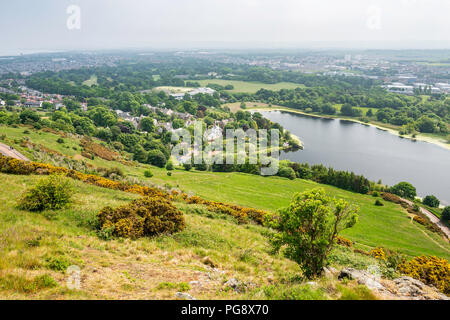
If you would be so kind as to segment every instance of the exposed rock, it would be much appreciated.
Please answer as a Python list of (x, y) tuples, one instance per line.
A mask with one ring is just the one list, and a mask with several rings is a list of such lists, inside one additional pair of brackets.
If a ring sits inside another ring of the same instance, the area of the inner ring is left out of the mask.
[(318, 286), (317, 282), (311, 281), (310, 281), (306, 283), (308, 286), (309, 284), (309, 286), (314, 288)]
[(177, 298), (187, 300), (197, 300), (194, 297), (187, 293), (181, 292), (177, 292), (175, 295)]
[(406, 276), (405, 276), (392, 280), (396, 285), (398, 289), (398, 293), (402, 296), (409, 297), (416, 297), (421, 298), (427, 300), (433, 299), (442, 300), (449, 300), (450, 298), (445, 295), (437, 290), (436, 288), (425, 285), (424, 283), (416, 279)]
[(449, 297), (443, 294), (433, 287), (428, 286), (421, 281), (405, 276), (392, 280), (381, 279), (381, 277), (365, 271), (358, 270), (351, 268), (346, 268), (341, 271), (338, 277), (341, 280), (346, 279), (355, 280), (360, 284), (366, 285), (370, 289), (378, 296), (383, 299), (396, 300), (449, 300)]
[(326, 278), (331, 278), (335, 276), (338, 272), (335, 268), (331, 267), (324, 267), (323, 269), (323, 273)]
[(202, 283), (199, 281), (190, 281), (189, 284), (191, 286), (202, 286)]
[(232, 278), (226, 282), (225, 285), (225, 286), (230, 288), (234, 291), (238, 293), (240, 293), (245, 292), (246, 288), (245, 284), (238, 280), (234, 278)]
[(346, 268), (341, 271), (338, 277), (341, 280), (346, 278), (351, 280), (355, 280), (360, 284), (366, 285), (369, 289), (373, 290), (374, 289), (384, 289), (383, 285), (380, 283), (380, 279), (376, 276), (365, 271), (353, 269), (354, 268)]

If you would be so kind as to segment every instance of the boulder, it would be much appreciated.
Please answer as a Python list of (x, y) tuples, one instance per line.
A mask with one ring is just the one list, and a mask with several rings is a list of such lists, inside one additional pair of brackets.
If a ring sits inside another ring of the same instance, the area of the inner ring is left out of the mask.
[(187, 300), (197, 300), (194, 297), (187, 293), (182, 292), (178, 292), (175, 294), (176, 298)]

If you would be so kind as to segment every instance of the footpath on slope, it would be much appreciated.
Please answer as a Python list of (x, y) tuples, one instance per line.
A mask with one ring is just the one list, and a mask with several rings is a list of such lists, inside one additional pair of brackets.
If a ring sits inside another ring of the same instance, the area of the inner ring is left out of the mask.
[(5, 156), (12, 157), (17, 159), (26, 161), (30, 161), (29, 159), (19, 152), (13, 148), (5, 144), (1, 143), (0, 144), (0, 153), (4, 155)]
[[(431, 222), (438, 226), (450, 240), (450, 231), (448, 227), (437, 217), (431, 212), (421, 207), (420, 208), (421, 212), (429, 218)], [(413, 202), (409, 200), (402, 198), (400, 199), (411, 206), (413, 205)]]

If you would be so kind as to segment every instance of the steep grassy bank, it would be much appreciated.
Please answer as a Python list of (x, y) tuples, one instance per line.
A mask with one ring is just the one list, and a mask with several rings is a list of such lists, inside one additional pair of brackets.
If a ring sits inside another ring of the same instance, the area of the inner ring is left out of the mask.
[[(154, 238), (102, 240), (96, 234), (92, 224), (95, 215), (104, 205), (117, 206), (128, 202), (137, 197), (132, 194), (92, 186), (71, 180), (74, 186), (74, 201), (71, 207), (57, 212), (47, 211), (36, 213), (19, 210), (15, 204), (26, 188), (35, 184), (41, 176), (17, 176), (0, 174), (0, 261), (0, 299), (174, 299), (176, 291), (184, 291), (200, 299), (230, 299), (253, 298), (264, 299), (288, 297), (299, 299), (337, 299), (351, 291), (356, 298), (366, 297), (373, 298), (371, 294), (352, 283), (339, 285), (336, 280), (322, 279), (319, 286), (313, 288), (299, 281), (299, 268), (295, 263), (280, 256), (272, 254), (266, 237), (267, 229), (254, 225), (239, 225), (230, 217), (210, 212), (197, 205), (176, 204), (185, 214), (187, 225), (185, 230), (174, 235)], [(350, 265), (361, 268), (378, 263), (375, 259), (354, 253), (340, 246), (333, 254), (333, 263), (336, 267)], [(81, 286), (79, 290), (69, 289), (66, 285), (70, 275), (65, 271), (72, 264), (80, 268)], [(246, 292), (235, 292), (226, 286), (226, 281), (234, 277), (247, 286)]]

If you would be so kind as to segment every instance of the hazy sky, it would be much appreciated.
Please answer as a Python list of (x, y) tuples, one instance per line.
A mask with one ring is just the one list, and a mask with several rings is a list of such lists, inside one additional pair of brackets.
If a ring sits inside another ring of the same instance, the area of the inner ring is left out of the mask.
[[(247, 47), (324, 46), (328, 45), (386, 47), (387, 46), (450, 48), (450, 0), (165, 0), (0, 0), (0, 52), (15, 50), (34, 50), (123, 48), (190, 47), (236, 46)], [(69, 15), (66, 10), (74, 4), (76, 8)], [(80, 20), (75, 10), (78, 6)]]

